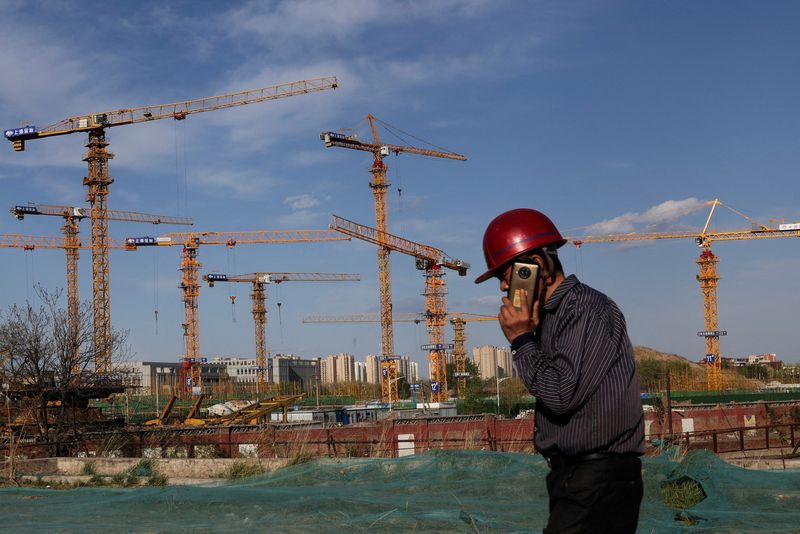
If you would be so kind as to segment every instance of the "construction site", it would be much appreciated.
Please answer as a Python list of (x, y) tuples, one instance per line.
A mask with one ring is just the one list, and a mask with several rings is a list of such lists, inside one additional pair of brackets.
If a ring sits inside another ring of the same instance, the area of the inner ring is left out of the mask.
[[(483, 269), (477, 229), (505, 208), (558, 204), (564, 267), (608, 292), (627, 317), (644, 420), (643, 490), (638, 532), (797, 532), (800, 510), (800, 355), (785, 322), (793, 292), (800, 214), (791, 191), (767, 210), (760, 195), (731, 191), (715, 181), (713, 193), (657, 204), (628, 184), (606, 198), (598, 186), (553, 180), (535, 186), (473, 175), (518, 174), (484, 153), (526, 152), (508, 136), (499, 144), (471, 125), (468, 113), (443, 107), (458, 91), (440, 98), (428, 121), (382, 102), (380, 118), (367, 111), (363, 80), (345, 62), (341, 75), (310, 77), (246, 90), (238, 77), (213, 96), (181, 95), (186, 86), (165, 87), (162, 94), (193, 98), (152, 105), (124, 101), (78, 116), (56, 86), (47, 98), (65, 102), (61, 116), (39, 118), (43, 109), (12, 109), (19, 117), (36, 116), (6, 128), (0, 180), (29, 173), (42, 202), (5, 195), (10, 213), (0, 232), (6, 287), (0, 307), (0, 499), (4, 524), (12, 532), (406, 532), (540, 532), (548, 522), (547, 478), (551, 465), (534, 446), (537, 407), (497, 321), (506, 279), (479, 294), (471, 282)], [(364, 106), (342, 128), (338, 100)], [(49, 177), (80, 162), (83, 176)], [(626, 161), (603, 164), (621, 175), (634, 165)], [(600, 209), (611, 197), (622, 215), (613, 217)], [(570, 206), (599, 199), (590, 215)], [(511, 122), (522, 105), (518, 102), (498, 117)], [(244, 163), (247, 154), (261, 151), (270, 155)], [(11, 225), (52, 231), (5, 231)], [(155, 177), (140, 187), (132, 182), (149, 173)]]

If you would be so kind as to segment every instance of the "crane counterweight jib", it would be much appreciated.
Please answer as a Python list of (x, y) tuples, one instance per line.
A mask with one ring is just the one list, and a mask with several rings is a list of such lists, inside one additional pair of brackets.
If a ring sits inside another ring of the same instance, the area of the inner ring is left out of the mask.
[(401, 153), (407, 153), (463, 161), (467, 160), (466, 156), (457, 153), (427, 149), (416, 147), (390, 144), (370, 143), (359, 140), (356, 136), (343, 134), (334, 132), (321, 132), (320, 139), (324, 141), (325, 147), (339, 147), (371, 152), (378, 152), (382, 156), (386, 156), (392, 153), (398, 155)]

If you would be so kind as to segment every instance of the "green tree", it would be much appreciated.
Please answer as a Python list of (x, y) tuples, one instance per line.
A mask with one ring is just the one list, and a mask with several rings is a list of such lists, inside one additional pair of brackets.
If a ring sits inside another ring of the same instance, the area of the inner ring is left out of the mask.
[[(480, 379), (480, 373), (476, 364), (468, 358), (465, 363), (465, 371), (470, 375), (466, 380), (467, 382), (465, 395), (463, 399), (459, 399), (458, 406), (460, 413), (484, 413), (486, 390), (489, 381)], [(455, 369), (454, 364), (447, 364), (446, 368), (448, 384), (451, 388), (455, 388), (458, 380), (454, 377)]]

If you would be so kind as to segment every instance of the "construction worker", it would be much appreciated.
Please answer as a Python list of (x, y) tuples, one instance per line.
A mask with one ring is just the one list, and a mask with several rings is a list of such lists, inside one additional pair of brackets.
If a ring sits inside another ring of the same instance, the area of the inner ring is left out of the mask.
[(531, 209), (515, 209), (501, 214), (489, 223), (482, 241), (488, 270), (474, 281), (480, 283), (492, 277), (499, 279), (501, 291), (509, 291), (514, 263), (526, 263), (538, 266), (531, 307), (527, 305), (528, 292), (503, 297), (498, 320), (503, 333), (511, 344), (511, 354), (519, 376), (536, 399), (534, 445), (550, 465), (547, 481), (550, 514), (544, 533), (569, 532), (635, 533), (643, 491), (640, 456), (644, 450), (643, 415), (632, 347), (623, 315), (611, 299), (581, 282), (573, 275), (565, 276), (556, 251), (566, 242), (550, 219), (541, 212)]

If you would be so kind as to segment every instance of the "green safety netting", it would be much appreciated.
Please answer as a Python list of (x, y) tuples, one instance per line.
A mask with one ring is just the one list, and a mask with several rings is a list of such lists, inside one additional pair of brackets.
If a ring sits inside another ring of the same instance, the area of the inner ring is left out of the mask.
[[(287, 467), (271, 473), (211, 487), (183, 486), (123, 488), (81, 488), (65, 490), (7, 488), (0, 490), (0, 530), (7, 532), (111, 533), (324, 532), (540, 532), (547, 519), (547, 498), (544, 481), (548, 468), (540, 456), (479, 451), (440, 451), (396, 459), (324, 459)], [(679, 460), (668, 454), (644, 459), (645, 498), (642, 507), (639, 533), (699, 532), (800, 532), (800, 470), (758, 471), (732, 467), (708, 452), (696, 451)], [(660, 500), (662, 483), (685, 476), (700, 482), (708, 498), (684, 512), (666, 507)], [(676, 515), (690, 519), (693, 525), (676, 520)]]

